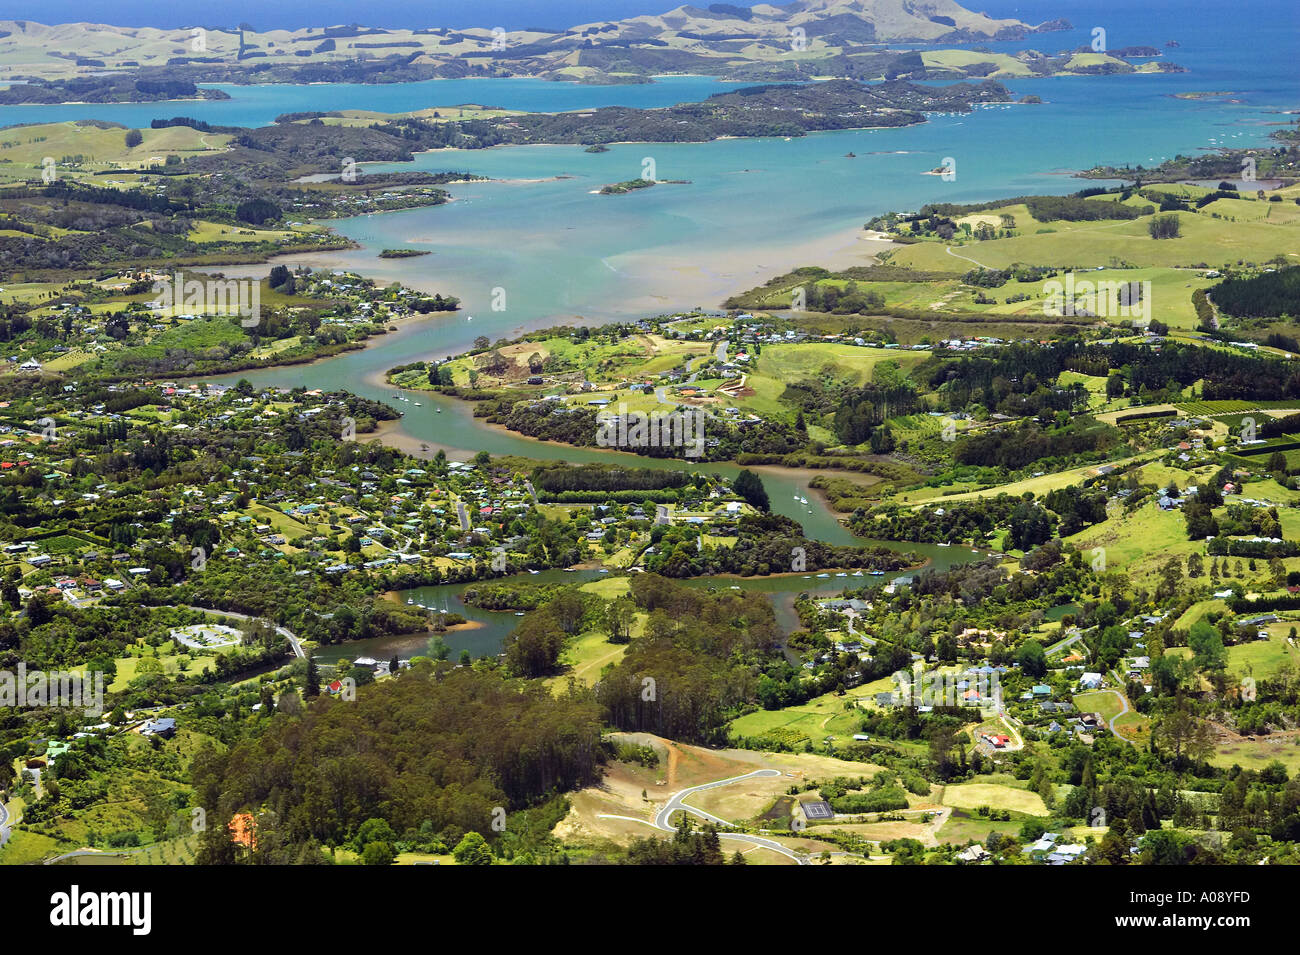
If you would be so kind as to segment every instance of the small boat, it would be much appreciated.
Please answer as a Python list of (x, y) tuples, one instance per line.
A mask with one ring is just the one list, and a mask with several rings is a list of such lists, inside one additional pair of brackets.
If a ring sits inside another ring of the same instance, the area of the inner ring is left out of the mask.
[(441, 413), (442, 408), (436, 408), (436, 412), (439, 413)]
[(420, 407), (421, 405), (421, 403), (417, 402), (415, 402), (413, 403), (415, 407)]
[(877, 570), (869, 571), (869, 575), (874, 577), (885, 576), (885, 572)]
[(863, 571), (859, 570), (854, 572), (851, 576), (856, 577), (864, 577)]
[(414, 599), (410, 597), (408, 597), (406, 601), (407, 605), (411, 605), (415, 603)]
[(846, 577), (849, 575), (848, 574), (844, 572), (836, 572), (835, 577), (839, 578)]
[(943, 547), (949, 547), (952, 545), (948, 542), (941, 542), (936, 546)]
[(520, 617), (525, 616), (525, 612), (515, 612), (514, 616)]
[(540, 573), (538, 570), (530, 569), (529, 568), (528, 573), (532, 575), (535, 575)]
[(829, 578), (830, 575), (826, 573), (816, 574), (817, 579)]
[(733, 585), (729, 587), (729, 589), (734, 590), (741, 590), (742, 588), (736, 585)]
[(610, 573), (610, 571), (606, 568), (600, 568), (597, 573), (606, 574)]

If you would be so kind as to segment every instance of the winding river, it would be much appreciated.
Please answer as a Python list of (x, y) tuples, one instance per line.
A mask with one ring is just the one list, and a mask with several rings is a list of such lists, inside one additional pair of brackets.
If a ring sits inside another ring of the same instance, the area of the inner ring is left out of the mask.
[[(1081, 185), (1068, 172), (1097, 164), (1156, 163), (1167, 157), (1226, 146), (1261, 145), (1297, 104), (1291, 41), (1298, 8), (1289, 0), (1262, 0), (1256, 17), (1227, 17), (1207, 0), (1190, 1), (1199, 14), (1147, 7), (1135, 25), (1126, 0), (1053, 0), (1051, 16), (1068, 15), (1076, 28), (1049, 38), (1052, 49), (1090, 43), (1091, 23), (1107, 23), (1125, 42), (1158, 44), (1178, 39), (1170, 54), (1188, 73), (1006, 80), (1015, 95), (1041, 96), (1043, 106), (999, 105), (964, 115), (932, 115), (925, 124), (890, 130), (845, 130), (793, 139), (727, 140), (704, 144), (618, 144), (598, 155), (570, 146), (530, 146), (421, 154), (415, 162), (376, 169), (461, 170), (492, 179), (449, 187), (454, 200), (447, 205), (336, 221), (331, 225), (357, 244), (355, 250), (287, 257), (286, 264), (341, 269), (460, 297), (462, 312), (406, 322), (369, 347), (313, 364), (221, 376), (228, 383), (245, 377), (258, 386), (346, 389), (406, 411), (393, 442), (463, 460), (480, 451), (578, 463), (619, 460), (646, 467), (683, 469), (693, 464), (539, 442), (483, 424), (468, 403), (424, 393), (398, 403), (383, 373), (395, 365), (464, 352), (480, 334), (494, 340), (557, 324), (596, 324), (720, 303), (724, 297), (796, 266), (863, 264), (874, 249), (861, 240), (863, 222), (874, 214), (935, 201), (975, 202), (1013, 195), (1075, 192)], [(658, 105), (704, 95), (711, 81), (683, 78), (656, 88), (585, 90), (535, 80), (477, 86), (532, 110), (628, 102)], [(859, 543), (807, 486), (808, 474), (762, 468), (774, 511), (799, 521), (808, 536), (833, 544)], [(511, 626), (514, 617), (458, 608), (455, 588), (424, 588), (411, 599), (463, 612), (485, 626), (451, 635), (453, 648), (492, 653)], [(231, 89), (235, 102), (192, 104), (194, 113), (226, 111), (265, 122), (307, 93), (283, 88)], [(484, 97), (448, 84), (421, 88), (337, 90), (340, 104), (353, 95), (407, 108)], [(697, 586), (738, 586), (780, 594), (778, 613), (799, 589), (840, 589), (846, 580), (787, 577), (744, 581), (696, 581)], [(616, 197), (594, 195), (601, 185), (640, 176), (646, 160), (653, 158), (658, 178), (690, 181)], [(939, 568), (974, 559), (967, 549), (890, 544), (922, 553)], [(432, 253), (417, 259), (379, 259), (380, 249), (412, 247)], [(921, 174), (953, 157), (958, 175), (949, 183)], [(508, 293), (509, 309), (496, 313), (490, 305), (499, 289)], [(735, 464), (707, 464), (705, 470), (734, 478)], [(226, 272), (264, 276), (268, 266)]]

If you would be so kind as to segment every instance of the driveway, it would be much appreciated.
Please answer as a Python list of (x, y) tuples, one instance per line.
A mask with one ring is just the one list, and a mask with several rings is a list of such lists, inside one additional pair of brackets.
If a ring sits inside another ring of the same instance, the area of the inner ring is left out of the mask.
[[(748, 779), (781, 776), (778, 770), (765, 769), (688, 788), (674, 794), (656, 815), (652, 825), (659, 830), (672, 833), (677, 831), (670, 818), (678, 811), (688, 813), (718, 826), (732, 828), (734, 824), (688, 804), (683, 801), (692, 794), (728, 785)], [(720, 839), (769, 849), (783, 855), (801, 865), (809, 864), (807, 858), (798, 854), (784, 845), (774, 840), (744, 833), (719, 832)]]
[(1102, 691), (1114, 694), (1120, 700), (1122, 708), (1121, 711), (1111, 718), (1108, 725), (1110, 730), (1114, 736), (1123, 740), (1131, 745), (1136, 746), (1135, 742), (1121, 735), (1116, 729), (1115, 722), (1121, 717), (1129, 712), (1129, 703), (1125, 695), (1115, 690), (1114, 689)]

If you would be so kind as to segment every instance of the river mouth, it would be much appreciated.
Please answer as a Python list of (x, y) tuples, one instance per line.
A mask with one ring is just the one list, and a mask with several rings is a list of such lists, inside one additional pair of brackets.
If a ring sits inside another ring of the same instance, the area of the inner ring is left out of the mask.
[[(281, 261), (352, 270), (371, 277), (458, 296), (462, 311), (404, 326), (368, 347), (308, 365), (219, 376), (228, 383), (245, 377), (257, 387), (345, 389), (389, 405), (396, 389), (383, 382), (387, 369), (416, 360), (462, 353), (482, 334), (492, 340), (555, 324), (592, 325), (701, 307), (714, 310), (725, 298), (798, 266), (861, 264), (885, 246), (862, 230), (870, 216), (934, 201), (939, 187), (945, 201), (973, 202), (1026, 193), (1069, 194), (1085, 184), (1060, 175), (1059, 171), (1187, 153), (1215, 137), (1231, 135), (1235, 144), (1267, 143), (1268, 97), (1245, 108), (1158, 98), (1148, 110), (1128, 109), (1137, 89), (1170, 93), (1196, 88), (1205, 81), (1173, 75), (1078, 83), (1028, 79), (1010, 84), (1016, 93), (1041, 93), (1051, 106), (981, 110), (966, 116), (931, 116), (926, 124), (887, 130), (827, 132), (798, 138), (617, 145), (598, 155), (570, 146), (516, 146), (487, 150), (421, 153), (412, 163), (367, 166), (368, 171), (464, 171), (489, 180), (449, 186), (455, 203), (334, 221), (329, 224), (359, 246), (355, 250), (286, 257)], [(698, 469), (731, 478), (741, 469), (729, 462), (703, 465), (536, 441), (474, 419), (472, 403), (421, 392), (421, 407), (398, 403), (407, 413), (377, 436), (416, 455), (443, 450), (456, 460), (479, 452), (574, 463), (618, 461), (646, 468)], [(838, 545), (862, 544), (808, 487), (809, 474), (755, 467), (761, 473), (775, 512), (798, 521), (807, 537)], [(689, 180), (689, 185), (619, 196), (591, 195), (592, 188), (637, 176), (646, 157), (655, 158), (659, 178)], [(886, 545), (918, 552), (939, 569), (977, 556), (966, 548)], [(1043, 136), (1043, 124), (1065, 116), (1076, 129), (1108, 129), (1108, 137)], [(961, 175), (954, 185), (921, 175), (948, 155), (961, 157)], [(412, 241), (433, 254), (416, 259), (379, 259), (381, 249), (406, 247)], [(486, 625), (463, 641), (486, 647)], [(491, 305), (496, 292), (505, 292), (509, 307), (496, 312)], [(748, 582), (713, 581), (713, 586), (749, 586)], [(262, 275), (269, 265), (246, 270)]]
[[(463, 301), (461, 312), (405, 324), (363, 348), (310, 364), (217, 376), (228, 384), (244, 377), (257, 387), (345, 389), (389, 405), (395, 389), (383, 381), (392, 366), (466, 352), (479, 335), (495, 340), (558, 324), (593, 325), (702, 307), (715, 310), (725, 298), (798, 266), (864, 264), (886, 246), (862, 229), (869, 216), (934, 200), (935, 183), (918, 173), (958, 150), (964, 156), (958, 200), (973, 201), (1032, 191), (1066, 194), (1081, 186), (1050, 171), (1114, 159), (1087, 142), (1043, 136), (1034, 109), (981, 111), (979, 118), (934, 116), (924, 125), (887, 130), (820, 133), (790, 141), (761, 139), (692, 144), (614, 145), (607, 153), (587, 154), (581, 147), (525, 146), (421, 153), (413, 163), (378, 165), (375, 170), (459, 170), (494, 179), (449, 187), (457, 202), (330, 222), (338, 232), (358, 244), (357, 250), (284, 256), (282, 262), (352, 270), (375, 279), (455, 295)], [(691, 464), (535, 441), (476, 421), (469, 403), (421, 392), (420, 409), (408, 404), (402, 421), (379, 435), (413, 453), (444, 452), (462, 460), (480, 451), (576, 463), (620, 460), (632, 466), (687, 469)], [(1187, 114), (1175, 99), (1158, 117), (1111, 109), (1126, 82), (1079, 88), (1055, 85), (1052, 96), (1074, 113), (1142, 127), (1141, 152), (1192, 148), (1209, 135), (1222, 135), (1221, 109), (1212, 105)], [(800, 522), (806, 536), (833, 544), (859, 543), (800, 475), (762, 469), (775, 512)], [(647, 155), (655, 157), (661, 177), (690, 180), (691, 185), (622, 196), (592, 196), (592, 185), (626, 180)], [(431, 255), (413, 259), (379, 259), (381, 249), (405, 247), (414, 236)], [(701, 469), (732, 477), (740, 469), (720, 462)], [(267, 265), (228, 273), (265, 274)], [(498, 311), (491, 306), (498, 293), (508, 306)]]

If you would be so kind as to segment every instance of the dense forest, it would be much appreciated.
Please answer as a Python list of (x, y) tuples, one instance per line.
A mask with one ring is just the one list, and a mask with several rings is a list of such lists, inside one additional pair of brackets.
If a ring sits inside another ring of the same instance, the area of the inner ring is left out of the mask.
[(1116, 429), (1085, 416), (1071, 419), (1062, 425), (1047, 427), (1028, 419), (1019, 424), (973, 434), (958, 441), (953, 455), (959, 464), (1003, 468), (1009, 471), (1016, 471), (1046, 459), (1072, 460), (1081, 455), (1104, 455), (1123, 441)]
[(619, 729), (650, 732), (674, 739), (703, 743), (723, 742), (726, 723), (744, 704), (756, 702), (759, 669), (779, 657), (780, 633), (771, 604), (764, 595), (729, 592), (709, 594), (677, 585), (650, 574), (632, 577), (632, 599), (638, 609), (650, 614), (642, 636), (631, 639), (624, 659), (603, 674), (596, 693), (607, 720)]
[[(557, 403), (519, 401), (512, 396), (495, 401), (482, 401), (475, 410), (475, 414), (520, 433), (545, 440), (559, 441), (581, 447), (595, 446), (601, 430), (598, 424), (598, 411), (584, 407), (557, 407)], [(792, 426), (778, 420), (766, 420), (760, 428), (710, 417), (703, 424), (706, 445), (702, 459), (706, 461), (734, 460), (739, 454), (782, 455), (802, 449), (806, 439)], [(638, 447), (636, 452), (650, 457), (686, 459), (690, 445)]]
[(1073, 398), (1056, 389), (1046, 389), (1041, 383), (1055, 380), (1063, 370), (1104, 377), (1117, 373), (1126, 393), (1164, 392), (1173, 381), (1179, 390), (1203, 380), (1202, 397), (1207, 400), (1238, 399), (1262, 399), (1300, 397), (1300, 371), (1281, 359), (1167, 341), (1158, 349), (1145, 344), (1120, 343), (1088, 345), (1076, 340), (1056, 341), (1051, 348), (1016, 343), (989, 353), (933, 361), (919, 371), (931, 388), (938, 391), (950, 410), (965, 411), (972, 402), (994, 409), (1009, 396), (1033, 396), (1036, 392), (1047, 407), (1071, 411), (1081, 399), (1076, 388)]
[(1268, 271), (1250, 278), (1230, 278), (1213, 287), (1210, 291), (1213, 302), (1224, 312), (1235, 317), (1268, 317), (1275, 318), (1300, 316), (1300, 266), (1291, 266), (1275, 271)]
[(1065, 196), (1041, 195), (1028, 195), (977, 203), (958, 204), (954, 203), (926, 203), (918, 210), (917, 217), (922, 219), (937, 216), (945, 218), (958, 217), (1024, 203), (1032, 216), (1040, 221), (1087, 221), (1111, 219), (1127, 220), (1150, 214), (1155, 210), (1151, 207), (1134, 207), (1106, 200), (1089, 201), (1089, 197), (1103, 193), (1104, 189), (1090, 188)]
[(860, 536), (891, 540), (933, 543), (970, 543), (988, 546), (998, 531), (1007, 528), (1009, 547), (1026, 549), (1043, 543), (1055, 535), (1068, 536), (1106, 519), (1106, 493), (1104, 489), (1071, 485), (1051, 492), (1038, 502), (1005, 493), (972, 501), (942, 501), (932, 507), (912, 508), (896, 504), (881, 505), (868, 511), (857, 510), (849, 525)]
[(540, 467), (533, 472), (533, 479), (536, 487), (547, 492), (560, 493), (567, 491), (635, 491), (679, 489), (691, 482), (691, 476), (684, 472), (644, 468), (630, 468), (613, 465), (566, 465), (562, 461), (554, 464)]
[(915, 555), (900, 553), (878, 545), (856, 546), (836, 546), (805, 538), (799, 523), (781, 515), (760, 514), (743, 516), (735, 526), (736, 542), (730, 547), (700, 544), (699, 530), (688, 526), (656, 526), (651, 533), (656, 553), (646, 555), (644, 562), (647, 571), (668, 577), (683, 578), (722, 573), (746, 576), (819, 570), (833, 568), (860, 568), (876, 570), (896, 570), (916, 565), (921, 559)]
[(198, 87), (188, 79), (179, 79), (141, 70), (137, 75), (91, 76), (54, 80), (33, 79), (27, 82), (12, 84), (0, 90), (0, 105), (33, 104), (53, 104), (69, 102), (102, 103), (153, 102), (180, 99), (226, 100), (231, 98), (224, 91)]
[(318, 697), (298, 713), (284, 712), (274, 717), (259, 737), (240, 742), (223, 753), (208, 748), (194, 759), (193, 781), (201, 803), (213, 818), (228, 819), (236, 812), (267, 809), (274, 813), (280, 837), (287, 843), (339, 843), (353, 838), (367, 821), (379, 819), (409, 841), (439, 840), (453, 846), (468, 832), (489, 833), (495, 813), (527, 809), (554, 794), (596, 783), (604, 757), (596, 704), (580, 696), (555, 698), (544, 686), (514, 683), (493, 672), (423, 666), (405, 671), (397, 678), (365, 687), (353, 703)]

